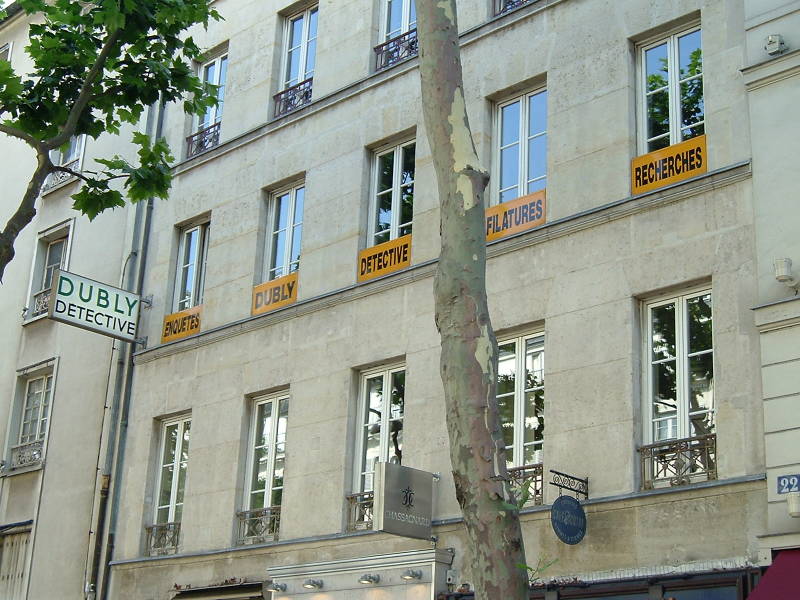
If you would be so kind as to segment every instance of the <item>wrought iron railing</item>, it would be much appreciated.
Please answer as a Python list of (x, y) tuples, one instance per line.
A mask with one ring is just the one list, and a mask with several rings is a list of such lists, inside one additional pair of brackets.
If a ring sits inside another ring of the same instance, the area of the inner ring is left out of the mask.
[(347, 531), (359, 531), (372, 529), (373, 521), (374, 493), (370, 491), (351, 494), (347, 495), (348, 505), (348, 520)]
[(417, 30), (413, 29), (399, 36), (389, 40), (375, 47), (374, 50), (376, 54), (376, 70), (380, 71), (404, 60), (417, 56), (418, 50)]
[(48, 311), (51, 292), (50, 288), (42, 290), (33, 295), (33, 306), (30, 317), (33, 318), (42, 315)]
[(496, 15), (500, 15), (508, 12), (520, 6), (534, 2), (536, 0), (499, 0), (497, 7)]
[(174, 554), (179, 546), (181, 522), (170, 522), (168, 523), (157, 524), (146, 527), (147, 543), (147, 552), (149, 556), (156, 556), (170, 554)]
[(43, 452), (43, 440), (37, 440), (11, 447), (10, 458), (10, 469), (17, 469), (37, 465), (42, 462)]
[(219, 144), (220, 138), (220, 132), (221, 122), (217, 122), (187, 137), (187, 158), (190, 158), (214, 147)]
[[(71, 173), (58, 170), (60, 171), (54, 171), (48, 175), (42, 187), (42, 192), (45, 192), (53, 188), (74, 178), (75, 176)], [(80, 159), (75, 159), (60, 166), (69, 169), (73, 171), (77, 171), (80, 163)]]
[(280, 506), (237, 512), (238, 526), (238, 544), (243, 545), (261, 543), (278, 540), (281, 511)]
[(665, 441), (640, 447), (642, 489), (651, 489), (659, 487), (686, 485), (693, 482), (717, 479), (716, 448), (716, 434), (708, 434), (700, 436)]
[(310, 103), (312, 98), (313, 78), (309, 78), (293, 86), (287, 88), (274, 96), (275, 106), (274, 118), (277, 118), (294, 111)]
[(543, 468), (541, 463), (537, 463), (507, 469), (511, 484), (517, 495), (517, 501), (525, 499), (524, 505), (541, 505), (543, 502)]

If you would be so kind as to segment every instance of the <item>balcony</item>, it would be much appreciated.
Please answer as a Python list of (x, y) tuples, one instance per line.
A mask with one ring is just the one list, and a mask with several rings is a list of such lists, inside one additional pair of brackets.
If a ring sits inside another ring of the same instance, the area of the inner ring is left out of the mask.
[(313, 78), (309, 78), (274, 95), (275, 107), (274, 117), (277, 118), (290, 113), (310, 103), (312, 96)]
[(511, 485), (517, 495), (517, 501), (524, 498), (525, 500), (523, 506), (540, 505), (543, 503), (543, 467), (541, 463), (537, 463), (507, 469)]
[(243, 545), (258, 544), (278, 540), (278, 536), (281, 512), (281, 507), (272, 507), (243, 511), (237, 513), (238, 525), (238, 544)]
[(717, 479), (716, 451), (716, 434), (709, 434), (700, 436), (665, 441), (640, 447), (642, 490), (673, 486), (680, 486), (701, 481)]
[(36, 293), (33, 297), (33, 307), (29, 318), (35, 318), (48, 312), (51, 289), (49, 288)]
[(379, 71), (390, 67), (400, 62), (417, 56), (418, 50), (417, 30), (413, 29), (403, 34), (375, 47), (374, 50), (376, 54), (376, 70)]
[(43, 440), (39, 440), (11, 447), (9, 469), (17, 469), (34, 466), (41, 464), (43, 456)]
[[(63, 171), (54, 171), (48, 175), (41, 189), (41, 193), (45, 193), (52, 189), (61, 185), (75, 178), (73, 174)], [(59, 166), (61, 166), (76, 172), (79, 169), (80, 159), (76, 159)]]
[(146, 527), (146, 536), (147, 554), (150, 556), (159, 556), (172, 554), (176, 553), (179, 545), (181, 524), (180, 522), (171, 522), (153, 525)]
[(527, 4), (533, 3), (536, 0), (499, 0), (498, 7), (495, 15), (498, 16), (514, 10), (514, 9)]
[(190, 158), (208, 150), (218, 145), (220, 140), (220, 132), (221, 122), (217, 122), (187, 137), (187, 158)]
[(348, 516), (347, 531), (358, 531), (371, 530), (373, 525), (373, 517), (374, 493), (370, 491), (351, 494), (346, 496), (348, 503)]

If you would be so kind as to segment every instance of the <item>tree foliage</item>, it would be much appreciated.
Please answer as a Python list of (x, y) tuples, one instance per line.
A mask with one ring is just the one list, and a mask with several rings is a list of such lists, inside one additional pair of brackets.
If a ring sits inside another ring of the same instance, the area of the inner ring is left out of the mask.
[(201, 57), (201, 50), (186, 32), (191, 26), (220, 19), (210, 0), (18, 0), (17, 4), (32, 17), (26, 51), (34, 67), (27, 74), (16, 73), (7, 61), (0, 60), (0, 132), (24, 141), (36, 153), (37, 165), (20, 205), (0, 233), (0, 278), (14, 254), (13, 245), (18, 233), (35, 217), (35, 201), (48, 174), (62, 170), (85, 182), (73, 197), (75, 209), (92, 219), (104, 210), (124, 205), (126, 196), (110, 182), (120, 179), (124, 193), (133, 202), (150, 197), (166, 198), (171, 182), (171, 153), (164, 140), (151, 141), (145, 134), (134, 134), (132, 141), (138, 148), (138, 165), (116, 156), (99, 160), (103, 170), (75, 172), (50, 160), (51, 151), (65, 147), (74, 136), (85, 135), (95, 139), (105, 132), (117, 135), (124, 124), (137, 124), (147, 107), (159, 101), (168, 102), (182, 101), (187, 113), (200, 114), (216, 102), (212, 88), (204, 85), (195, 73), (191, 62)]

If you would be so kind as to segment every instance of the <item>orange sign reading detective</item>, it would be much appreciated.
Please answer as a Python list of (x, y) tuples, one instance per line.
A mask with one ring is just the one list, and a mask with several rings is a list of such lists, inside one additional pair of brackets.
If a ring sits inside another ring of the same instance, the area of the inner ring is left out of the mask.
[(632, 195), (636, 195), (688, 179), (697, 175), (707, 172), (707, 155), (706, 136), (702, 135), (680, 143), (634, 158), (631, 163), (631, 187)]
[(254, 316), (272, 311), (294, 303), (297, 299), (298, 283), (298, 274), (296, 271), (290, 274), (259, 285), (253, 288), (253, 292), (251, 314)]
[(202, 304), (191, 308), (165, 316), (162, 329), (162, 335), (161, 342), (164, 343), (185, 338), (200, 332), (201, 326), (201, 322)]
[(485, 217), (486, 237), (487, 242), (502, 238), (512, 234), (531, 229), (545, 223), (545, 213), (546, 191), (541, 190), (486, 209)]
[(411, 244), (412, 236), (411, 234), (362, 250), (358, 256), (358, 282), (362, 282), (403, 269), (410, 266), (411, 256)]

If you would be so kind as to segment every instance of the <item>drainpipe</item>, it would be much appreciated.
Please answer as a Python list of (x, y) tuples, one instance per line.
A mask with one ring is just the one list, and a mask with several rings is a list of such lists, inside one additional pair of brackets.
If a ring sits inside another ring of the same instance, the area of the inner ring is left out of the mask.
[[(111, 436), (107, 447), (104, 468), (101, 482), (100, 503), (98, 514), (98, 532), (96, 537), (94, 550), (91, 589), (96, 591), (98, 580), (101, 584), (99, 598), (103, 600), (107, 599), (110, 575), (110, 563), (113, 559), (116, 528), (119, 510), (119, 499), (124, 462), (134, 366), (133, 359), (134, 344), (128, 343), (125, 348), (124, 355), (120, 354), (116, 376), (112, 417)], [(139, 258), (134, 293), (141, 295), (143, 287), (151, 229), (154, 199), (149, 197), (144, 208), (141, 203), (137, 204), (132, 245), (132, 250)], [(162, 137), (165, 103), (160, 100), (158, 107), (154, 139)], [(105, 562), (101, 564), (102, 548), (109, 497), (111, 502), (106, 539)], [(139, 232), (144, 222), (138, 252), (136, 248)], [(128, 286), (133, 284), (133, 271), (130, 272)], [(146, 127), (149, 134), (152, 130), (152, 122)], [(121, 396), (121, 412), (119, 407)]]

